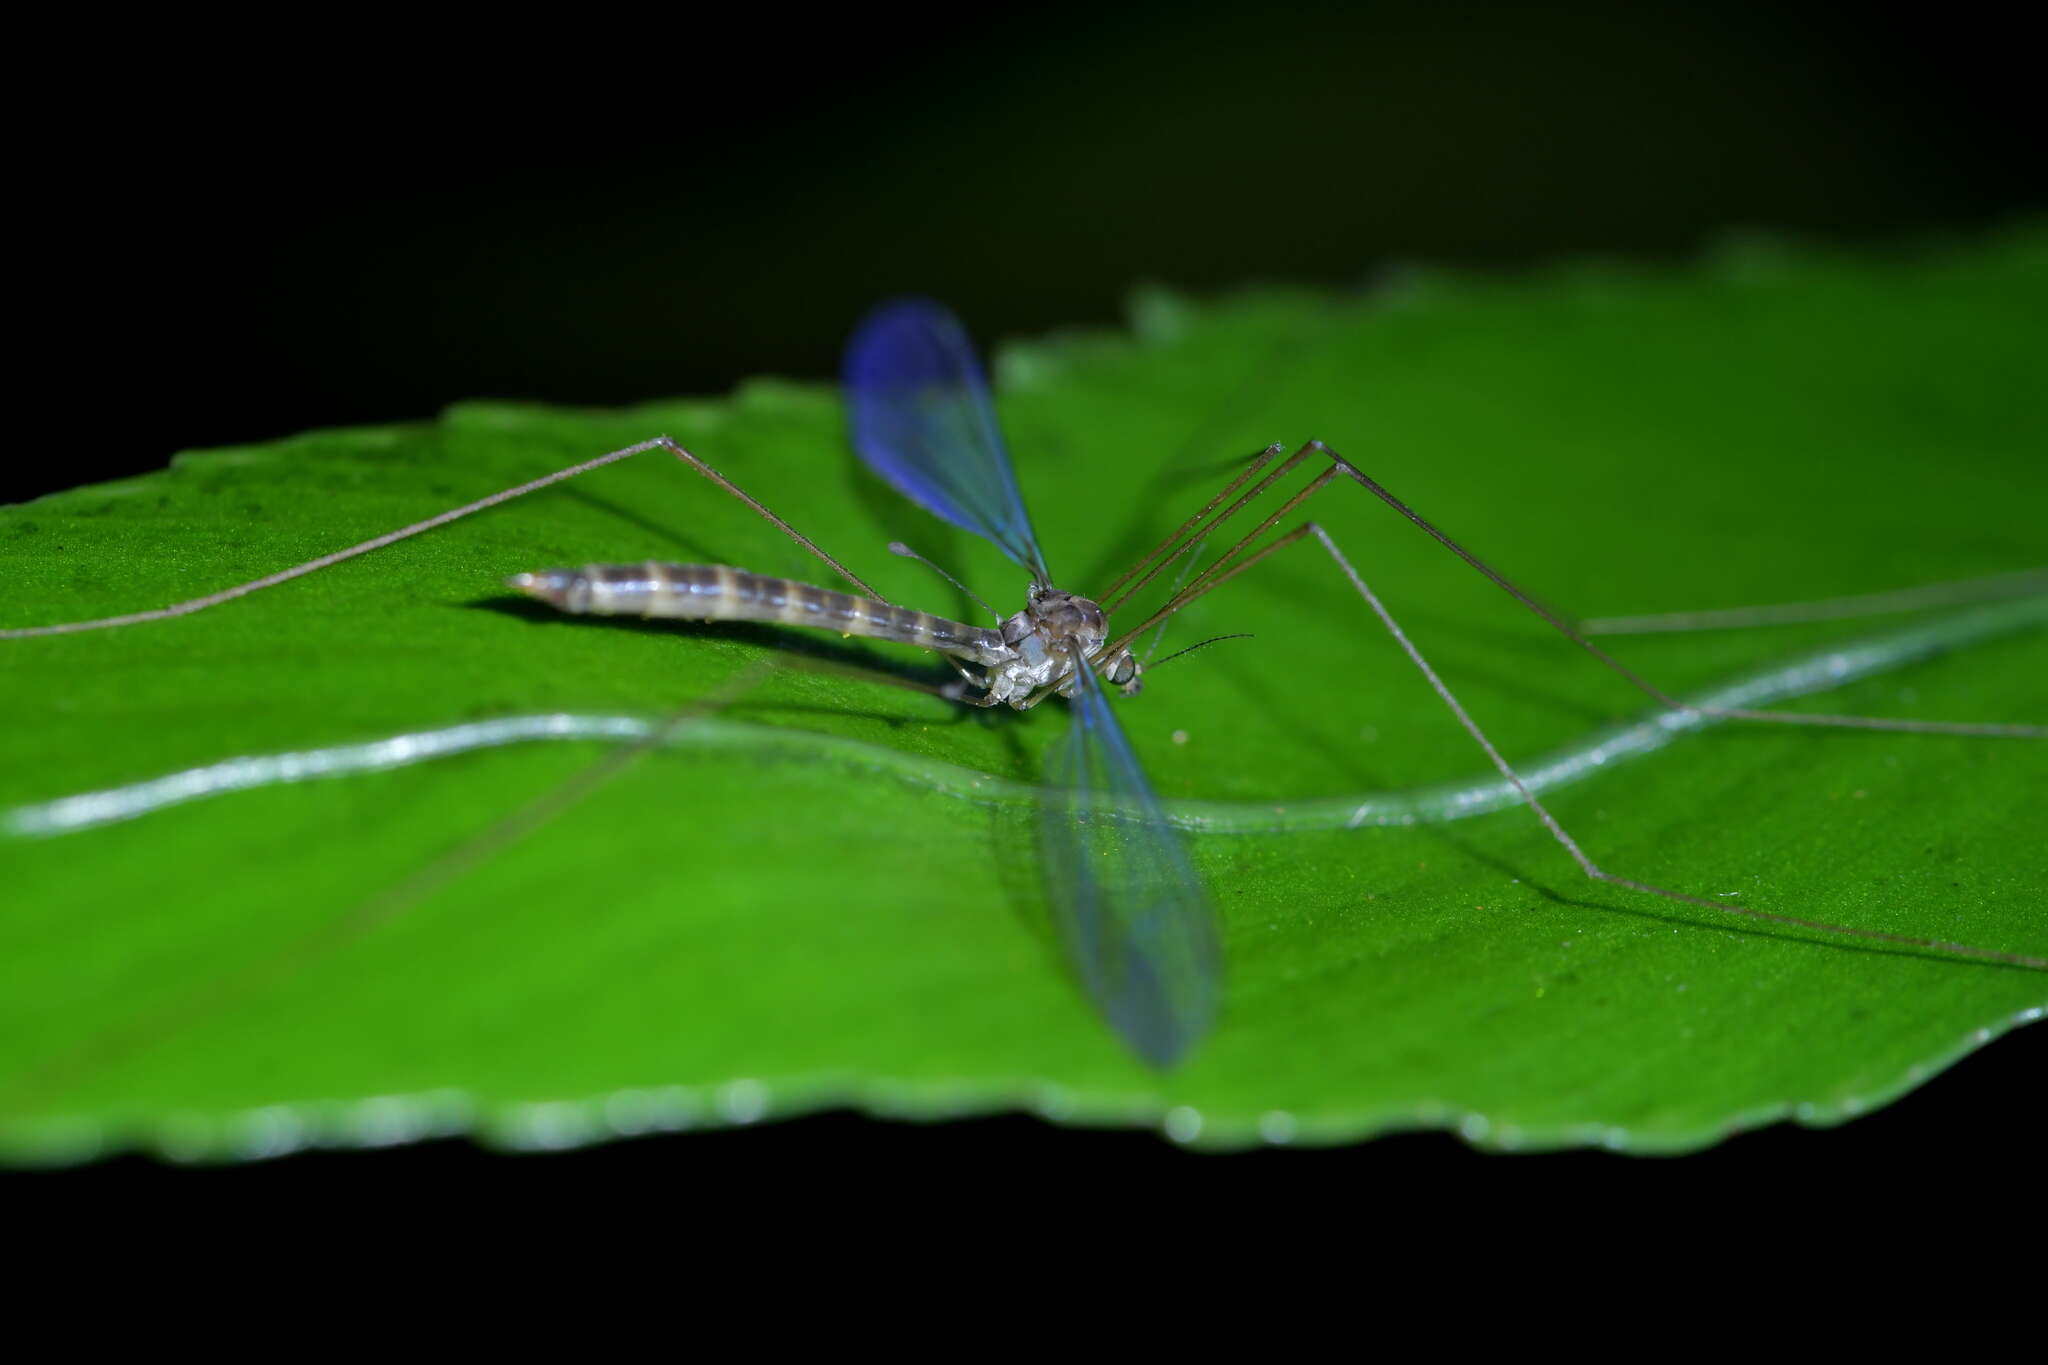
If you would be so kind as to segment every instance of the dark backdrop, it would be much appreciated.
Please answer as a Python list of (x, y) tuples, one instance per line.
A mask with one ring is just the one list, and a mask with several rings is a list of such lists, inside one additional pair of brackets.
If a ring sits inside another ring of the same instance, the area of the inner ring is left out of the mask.
[[(1761, 229), (1860, 244), (1970, 231), (2045, 207), (2032, 45), (1985, 10), (1755, 4), (1654, 12), (1604, 5), (1273, 5), (1232, 12), (1146, 4), (964, 13), (923, 23), (894, 10), (830, 22), (786, 16), (564, 34), (544, 50), (513, 51), (397, 33), (243, 33), (261, 52), (211, 47), (203, 31), (146, 34), (17, 134), (15, 326), (32, 347), (15, 403), (39, 438), (17, 443), (3, 493), (18, 496), (159, 466), (177, 449), (271, 438), (313, 426), (427, 418), (448, 401), (479, 396), (597, 404), (721, 390), (754, 373), (828, 377), (848, 322), (881, 294), (913, 288), (951, 300), (984, 338), (1116, 318), (1134, 280), (1216, 289), (1264, 277), (1344, 283), (1405, 259), (1505, 267), (1586, 252), (1680, 259), (1731, 231)], [(1790, 1174), (1813, 1183), (1937, 1175), (1978, 1189), (2034, 1180), (2026, 1101), (2048, 1069), (2048, 1029), (2025, 1030), (1889, 1110), (1828, 1135), (1779, 1128), (1683, 1163), (1477, 1158), (1438, 1135), (1213, 1163), (1144, 1136), (1068, 1134), (1022, 1118), (915, 1131), (842, 1117), (531, 1160), (492, 1159), (457, 1145), (174, 1177), (137, 1158), (38, 1180), (67, 1195), (194, 1180), (208, 1199), (340, 1181), (385, 1187), (409, 1177), (523, 1191), (616, 1178), (621, 1189), (716, 1167), (720, 1188), (909, 1189), (947, 1172), (1001, 1171), (1011, 1198), (1089, 1188), (1247, 1190), (1282, 1200), (1353, 1198), (1424, 1173), (1485, 1197), (1555, 1177), (1626, 1191)]]
[(1402, 259), (1509, 266), (1593, 251), (1679, 259), (1735, 229), (1878, 242), (1973, 227), (2044, 208), (2044, 154), (2029, 43), (1966, 6), (1927, 11), (1769, 3), (1703, 9), (1566, 4), (1294, 6), (1283, 2), (1238, 11), (1138, 2), (913, 22), (890, 9), (820, 32), (814, 19), (703, 31), (682, 26), (638, 47), (610, 32), (602, 65), (572, 45), (550, 59), (397, 42), (371, 57), (282, 42), (270, 59), (161, 60), (100, 72), (83, 101), (50, 111), (15, 171), (34, 248), (18, 251), (17, 326), (68, 401), (62, 444), (37, 452), (28, 483), (53, 488), (161, 465), (175, 449), (273, 438), (313, 426), (426, 418), (454, 399), (493, 397), (596, 404), (721, 391), (750, 374), (829, 377), (848, 324), (882, 294), (913, 288), (948, 299), (984, 338), (1118, 318), (1127, 288), (1141, 279), (1212, 289), (1264, 278), (1348, 282)]

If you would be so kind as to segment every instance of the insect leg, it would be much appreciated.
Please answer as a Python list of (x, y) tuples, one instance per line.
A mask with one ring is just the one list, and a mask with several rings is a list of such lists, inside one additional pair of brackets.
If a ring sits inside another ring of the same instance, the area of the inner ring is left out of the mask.
[(666, 436), (658, 436), (605, 454), (506, 489), (301, 564), (203, 596), (156, 609), (103, 618), (0, 630), (0, 639), (54, 635), (140, 624), (188, 615), (305, 576), (587, 472), (653, 449), (666, 450), (780, 529), (787, 536), (874, 600), (886, 603), (886, 599), (839, 562), (697, 456)]
[(1870, 929), (1828, 924), (1703, 898), (1615, 874), (1598, 866), (1524, 783), (1321, 526), (1310, 521), (1292, 539), (1310, 534), (1322, 545), (1440, 699), (1510, 785), (1589, 878), (1685, 904), (1790, 926), (1892, 943), (2048, 971), (2048, 959), (1941, 940), (1919, 938)]
[[(1299, 491), (1143, 622), (1117, 640), (1117, 648), (1127, 647), (1136, 636), (1290, 541), (1282, 540), (1252, 552), (1252, 543), (1285, 515), (1341, 475), (1359, 483), (1620, 677), (1668, 709), (1700, 715), (1769, 723), (2006, 738), (2048, 738), (2048, 726), (2029, 724), (1951, 722), (1814, 713), (1699, 707), (1684, 703), (1635, 673), (1589, 640), (1562, 614), (1512, 582), (1320, 441), (1310, 441), (1247, 494), (1200, 528), (1205, 536), (1309, 454), (1323, 454), (1332, 465)], [(1199, 520), (1222, 499), (1220, 494), (1190, 525)], [(2011, 577), (2031, 582), (2037, 571)], [(1297, 539), (1308, 532), (1300, 527), (1290, 535)], [(2018, 595), (2009, 585), (1998, 595)], [(1150, 572), (1125, 594), (1153, 576)]]
[(1329, 457), (1337, 471), (1361, 485), (1444, 546), (1621, 678), (1669, 709), (1719, 717), (1770, 723), (1998, 737), (2048, 738), (2048, 726), (2023, 724), (1990, 724), (1924, 721), (1831, 714), (1697, 707), (1681, 702), (1634, 672), (1586, 638), (1563, 617), (1499, 573), (1324, 444), (1313, 440), (1309, 445)]
[(1697, 611), (1585, 619), (1576, 622), (1582, 635), (1688, 632), (1834, 620), (2036, 595), (2048, 592), (2048, 567), (1879, 593), (1810, 601)]
[[(1281, 540), (1253, 552), (1251, 546), (1283, 518), (1329, 484), (1338, 471), (1334, 468), (1326, 469), (1288, 499), (1172, 596), (1138, 626), (1127, 631), (1109, 647), (1112, 656), (1124, 649), (1147, 630), (1292, 540), (1307, 533), (1301, 527)], [(1205, 535), (1242, 507), (1250, 494), (1202, 528)], [(1261, 489), (1305, 456), (1309, 447), (1305, 447), (1260, 485)], [(1190, 541), (1188, 549), (1201, 542)]]
[[(1261, 489), (1310, 451), (1327, 454), (1332, 464), (1251, 531), (1150, 618), (1107, 647), (1112, 653), (1123, 648), (1155, 623), (1285, 547), (1312, 536), (1320, 542), (1448, 708), (1497, 769), (1589, 878), (1680, 903), (1780, 924), (2048, 971), (2048, 960), (1957, 943), (1828, 924), (1703, 898), (1608, 872), (1595, 863), (1518, 776), (1320, 525), (1308, 521), (1254, 549), (1252, 544), (1283, 516), (1342, 474), (1359, 481), (1547, 621), (1602, 660), (1607, 656), (1573, 632), (1560, 615), (1508, 581), (1319, 442), (1312, 442), (1260, 485)], [(1835, 721), (1875, 728), (2025, 737), (2048, 734), (2048, 728), (2033, 726), (1986, 726), (1841, 717)], [(1616, 662), (1609, 665), (1668, 707), (1703, 714), (1745, 719), (1804, 721), (1806, 716), (1688, 706), (1640, 680)], [(1243, 505), (1241, 500), (1203, 527), (1205, 534)]]
[(1275, 443), (1253, 457), (1246, 468), (1198, 512), (1129, 569), (1096, 600), (1106, 610), (1112, 610), (1147, 585), (1174, 559), (1189, 554), (1219, 527), (1315, 452), (1308, 446), (1303, 446), (1221, 511), (1217, 507), (1285, 447)]
[(700, 458), (664, 435), (642, 444), (642, 448), (662, 448), (691, 467), (765, 519), (796, 543), (875, 601), (888, 604), (886, 599), (838, 561)]

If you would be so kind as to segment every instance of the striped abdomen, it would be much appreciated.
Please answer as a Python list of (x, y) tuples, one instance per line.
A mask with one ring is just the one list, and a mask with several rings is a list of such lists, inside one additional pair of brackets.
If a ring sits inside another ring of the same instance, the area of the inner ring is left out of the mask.
[(589, 566), (516, 575), (507, 584), (573, 614), (623, 615), (705, 621), (738, 620), (809, 626), (855, 635), (904, 642), (988, 666), (1012, 657), (999, 631), (977, 627), (832, 590), (719, 565), (647, 563)]

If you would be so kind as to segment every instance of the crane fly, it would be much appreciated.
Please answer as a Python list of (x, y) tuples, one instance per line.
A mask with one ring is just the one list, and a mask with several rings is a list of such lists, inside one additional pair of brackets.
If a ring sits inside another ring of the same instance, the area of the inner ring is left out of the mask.
[(939, 519), (988, 539), (1031, 577), (1025, 607), (993, 628), (973, 626), (863, 597), (720, 565), (634, 564), (595, 565), (514, 575), (507, 584), (567, 612), (708, 621), (739, 620), (809, 626), (918, 646), (954, 658), (978, 705), (1028, 710), (1055, 693), (1071, 703), (1068, 731), (1051, 755), (1039, 829), (1041, 864), (1062, 942), (1091, 1000), (1127, 1045), (1153, 1066), (1172, 1066), (1212, 1026), (1221, 996), (1221, 951), (1214, 911), (1113, 713), (1106, 687), (1134, 695), (1143, 665), (1126, 642), (1110, 639), (1107, 614), (1096, 601), (1055, 588), (1008, 459), (982, 368), (960, 323), (936, 303), (909, 299), (879, 309), (859, 327), (846, 350), (845, 385), (853, 444), (870, 469)]
[[(1646, 895), (1756, 921), (2045, 971), (2047, 959), (1960, 943), (1832, 924), (1678, 891), (1610, 872), (1596, 863), (1517, 774), (1325, 530), (1312, 520), (1278, 532), (1279, 523), (1338, 478), (1372, 494), (1622, 679), (1674, 713), (1781, 724), (2030, 739), (2048, 738), (2048, 726), (1942, 722), (1695, 706), (1673, 697), (1593, 644), (1595, 634), (1820, 618), (2038, 593), (2048, 578), (2042, 571), (1873, 597), (1706, 614), (1706, 619), (1643, 618), (1577, 623), (1537, 600), (1322, 442), (1268, 447), (1181, 525), (1093, 599), (1054, 587), (1006, 453), (985, 376), (965, 331), (949, 311), (927, 300), (901, 300), (873, 312), (850, 341), (844, 374), (853, 445), (870, 469), (937, 518), (987, 539), (1030, 576), (1024, 609), (985, 628), (897, 606), (701, 458), (664, 435), (623, 447), (265, 577), (166, 607), (106, 618), (0, 630), (0, 638), (52, 635), (165, 620), (224, 604), (641, 453), (664, 450), (721, 487), (861, 592), (857, 595), (717, 564), (601, 564), (514, 574), (507, 584), (568, 613), (793, 624), (913, 645), (948, 656), (961, 678), (941, 694), (982, 706), (1028, 710), (1057, 695), (1069, 704), (1070, 722), (1047, 760), (1037, 833), (1040, 868), (1064, 946), (1088, 996), (1126, 1045), (1152, 1066), (1173, 1066), (1214, 1026), (1224, 986), (1217, 915), (1113, 713), (1109, 692), (1136, 693), (1146, 666), (1132, 645), (1186, 605), (1293, 543), (1317, 543), (1510, 788), (1588, 878)], [(1297, 468), (1314, 460), (1319, 471), (1204, 567), (1195, 568), (1207, 539)], [(1187, 561), (1163, 604), (1117, 634), (1109, 620), (1179, 560)], [(503, 843), (496, 833), (379, 903), (388, 907)], [(566, 804), (561, 800), (504, 824), (511, 838)]]
[[(1190, 602), (1289, 544), (1311, 538), (1320, 543), (1465, 729), (1588, 876), (1638, 892), (1767, 921), (2039, 967), (2041, 960), (1957, 944), (1841, 927), (1688, 895), (1608, 872), (1595, 864), (1525, 785), (1321, 527), (1312, 521), (1258, 544), (1289, 514), (1340, 475), (1361, 484), (1640, 690), (1672, 709), (1692, 709), (1618, 663), (1549, 607), (1528, 595), (1321, 443), (1312, 441), (1282, 461), (1283, 446), (1270, 446), (1208, 503), (1092, 600), (1055, 588), (1012, 470), (981, 365), (960, 322), (937, 303), (912, 298), (881, 307), (859, 326), (847, 349), (844, 382), (852, 444), (869, 468), (932, 515), (989, 541), (1030, 577), (1025, 608), (989, 629), (890, 605), (857, 577), (694, 456), (670, 447), (869, 595), (862, 597), (719, 565), (616, 564), (518, 574), (507, 584), (568, 612), (709, 621), (739, 620), (808, 626), (914, 645), (952, 657), (979, 705), (1028, 710), (1054, 694), (1070, 702), (1069, 728), (1048, 759), (1038, 830), (1040, 867), (1065, 950), (1091, 1000), (1127, 1046), (1153, 1066), (1170, 1067), (1213, 1026), (1222, 992), (1220, 933), (1210, 902), (1115, 716), (1104, 684), (1133, 696), (1144, 668), (1130, 644)], [(1112, 638), (1108, 617), (1180, 557), (1192, 564), (1207, 536), (1303, 461), (1320, 454), (1330, 463), (1134, 628)], [(2038, 737), (2042, 727), (1883, 721), (1862, 717), (1722, 710), (1720, 716), (1790, 723)]]

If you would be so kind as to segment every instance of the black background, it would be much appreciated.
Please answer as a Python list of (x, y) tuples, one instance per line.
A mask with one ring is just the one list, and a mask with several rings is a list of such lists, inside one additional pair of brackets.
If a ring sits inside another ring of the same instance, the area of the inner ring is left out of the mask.
[[(1267, 278), (1349, 283), (1404, 259), (1505, 268), (1590, 252), (1679, 260), (1737, 230), (1869, 244), (1965, 234), (2048, 208), (2032, 43), (1990, 11), (1759, 4), (1658, 10), (1585, 4), (1038, 8), (919, 18), (901, 9), (822, 21), (785, 14), (546, 34), (520, 50), (418, 32), (141, 32), (15, 138), (16, 256), (17, 410), (35, 435), (14, 446), (0, 498), (160, 467), (176, 449), (269, 439), (314, 426), (428, 418), (447, 401), (481, 396), (595, 404), (718, 391), (756, 373), (828, 378), (849, 321), (878, 297), (910, 288), (948, 299), (984, 338), (1118, 319), (1127, 287), (1142, 278), (1207, 289)], [(1771, 1129), (1678, 1162), (1604, 1156), (1480, 1157), (1440, 1134), (1399, 1137), (1345, 1150), (1197, 1158), (1148, 1135), (1073, 1133), (1014, 1117), (920, 1129), (837, 1116), (543, 1157), (493, 1157), (458, 1143), (187, 1173), (128, 1157), (78, 1171), (9, 1176), (15, 1194), (164, 1194), (253, 1203), (324, 1189), (476, 1191), (490, 1198), (686, 1189), (696, 1202), (844, 1193), (883, 1201), (1220, 1197), (1347, 1214), (1366, 1199), (1499, 1199), (1545, 1185), (1631, 1197), (1674, 1190), (1859, 1189), (1931, 1180), (1988, 1197), (2039, 1186), (2031, 1099), (2048, 1073), (2048, 1029), (2023, 1030), (1887, 1110), (1832, 1132)]]

